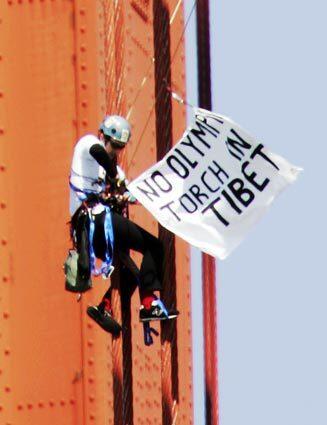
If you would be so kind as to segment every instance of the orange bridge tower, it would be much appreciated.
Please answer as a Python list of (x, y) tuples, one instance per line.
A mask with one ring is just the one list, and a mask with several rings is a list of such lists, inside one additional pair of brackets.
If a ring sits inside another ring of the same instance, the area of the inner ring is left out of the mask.
[(89, 304), (97, 303), (105, 290), (106, 282), (100, 279), (95, 280), (93, 289), (77, 304), (75, 296), (64, 291), (62, 264), (69, 246), (68, 177), (73, 146), (80, 136), (88, 132), (95, 133), (104, 114), (116, 113), (128, 117), (132, 127), (132, 140), (123, 159), (122, 166), (130, 180), (161, 158), (179, 138), (186, 126), (185, 111), (181, 105), (172, 102), (170, 88), (185, 97), (184, 29), (183, 0), (1, 0), (0, 5), (0, 338), (0, 423), (4, 425), (92, 425), (193, 424), (192, 353), (190, 301), (190, 261), (188, 245), (165, 230), (140, 206), (131, 206), (130, 218), (163, 240), (167, 254), (162, 298), (172, 307), (177, 306), (182, 313), (177, 321), (153, 325), (160, 332), (151, 347), (143, 344), (143, 330), (138, 321), (139, 300), (137, 292), (126, 276), (114, 280), (114, 312), (123, 325), (122, 335), (116, 339), (105, 333), (87, 318), (85, 310)]

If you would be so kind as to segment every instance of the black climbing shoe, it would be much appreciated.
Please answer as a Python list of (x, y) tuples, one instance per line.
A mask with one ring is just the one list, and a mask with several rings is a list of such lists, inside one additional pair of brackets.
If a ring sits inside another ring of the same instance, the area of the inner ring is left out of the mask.
[(90, 317), (104, 330), (116, 336), (118, 336), (120, 333), (122, 329), (119, 323), (113, 318), (111, 313), (104, 309), (101, 309), (97, 306), (89, 306), (87, 309), (87, 313), (89, 317)]
[(151, 307), (150, 309), (146, 309), (143, 305), (140, 307), (140, 311), (139, 318), (141, 322), (144, 322), (160, 320), (168, 320), (176, 318), (179, 314), (180, 313), (176, 310), (172, 310), (168, 311), (165, 307), (163, 303), (160, 299), (157, 299), (152, 302)]

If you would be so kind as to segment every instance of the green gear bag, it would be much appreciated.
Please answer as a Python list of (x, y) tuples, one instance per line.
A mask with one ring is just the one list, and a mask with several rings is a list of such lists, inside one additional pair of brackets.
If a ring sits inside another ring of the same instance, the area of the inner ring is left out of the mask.
[(70, 292), (81, 293), (85, 292), (92, 287), (92, 283), (90, 275), (81, 273), (78, 266), (78, 260), (79, 256), (76, 250), (72, 249), (69, 251), (63, 267), (65, 275), (65, 289)]

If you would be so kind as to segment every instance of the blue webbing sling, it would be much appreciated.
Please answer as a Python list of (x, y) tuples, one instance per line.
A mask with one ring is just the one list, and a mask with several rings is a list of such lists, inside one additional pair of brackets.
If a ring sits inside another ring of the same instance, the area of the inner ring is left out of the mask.
[[(105, 222), (104, 224), (105, 238), (107, 245), (106, 253), (106, 257), (102, 264), (100, 268), (96, 268), (95, 264), (96, 260), (93, 245), (93, 239), (95, 227), (95, 223), (91, 208), (87, 208), (88, 214), (90, 219), (89, 240), (89, 245), (90, 267), (91, 271), (94, 276), (98, 276), (102, 274), (104, 278), (107, 278), (112, 272), (114, 268), (112, 265), (113, 257), (112, 259), (114, 244), (114, 238), (112, 220), (112, 216), (110, 207), (104, 205), (105, 211)], [(78, 197), (81, 201), (85, 201), (88, 195), (93, 194), (97, 194), (100, 192), (93, 190), (80, 189), (75, 186), (69, 180), (69, 184), (72, 190), (76, 193)], [(109, 247), (111, 248), (109, 255)]]
[[(106, 214), (105, 215), (105, 221), (104, 225), (105, 237), (107, 245), (105, 259), (102, 263), (100, 268), (95, 268), (95, 263), (96, 259), (93, 246), (93, 239), (95, 227), (95, 223), (93, 215), (91, 209), (88, 208), (88, 212), (90, 220), (89, 241), (89, 246), (90, 262), (91, 270), (93, 275), (98, 276), (101, 274), (105, 277), (109, 276), (113, 270), (112, 263), (112, 256), (114, 244), (114, 238), (112, 222), (112, 216), (110, 208), (108, 206), (104, 206)], [(109, 253), (109, 245), (111, 249)]]

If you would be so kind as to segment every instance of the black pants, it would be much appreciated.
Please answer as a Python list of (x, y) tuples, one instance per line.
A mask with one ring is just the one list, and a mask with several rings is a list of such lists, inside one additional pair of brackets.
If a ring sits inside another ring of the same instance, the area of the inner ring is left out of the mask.
[[(140, 290), (162, 290), (162, 270), (164, 259), (164, 255), (163, 246), (160, 240), (130, 220), (112, 211), (112, 218), (114, 238), (114, 265), (119, 253), (123, 253), (129, 250), (133, 250), (143, 254), (140, 270)], [(105, 211), (95, 216), (95, 228), (93, 242), (94, 252), (97, 258), (104, 260), (105, 256), (106, 244), (104, 232)]]

